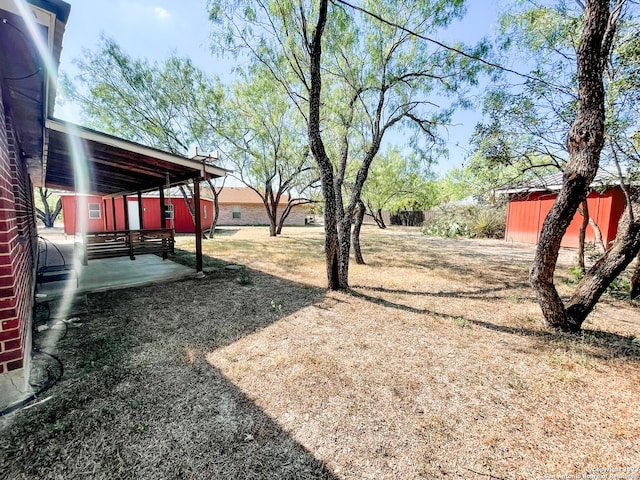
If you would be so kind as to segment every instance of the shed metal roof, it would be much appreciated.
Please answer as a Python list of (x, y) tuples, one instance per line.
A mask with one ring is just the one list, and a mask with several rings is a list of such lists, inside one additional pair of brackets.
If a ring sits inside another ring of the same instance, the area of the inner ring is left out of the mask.
[[(563, 172), (536, 178), (529, 181), (496, 189), (496, 193), (509, 194), (533, 192), (553, 192), (558, 191), (562, 188), (563, 182)], [(590, 188), (599, 188), (620, 185), (620, 177), (615, 168), (599, 168), (593, 181), (590, 185)], [(623, 172), (623, 178), (626, 184), (631, 180), (627, 174)], [(633, 181), (632, 184), (638, 183)]]

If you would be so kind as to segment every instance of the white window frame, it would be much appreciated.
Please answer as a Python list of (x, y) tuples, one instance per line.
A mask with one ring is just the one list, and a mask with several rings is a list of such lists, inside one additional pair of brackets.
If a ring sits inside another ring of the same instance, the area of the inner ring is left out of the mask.
[(166, 221), (167, 220), (173, 220), (174, 218), (174, 205), (172, 204), (166, 204), (164, 213)]
[(88, 203), (88, 215), (89, 219), (100, 219), (102, 218), (101, 213), (101, 208), (100, 203), (95, 203), (91, 202), (93, 203)]

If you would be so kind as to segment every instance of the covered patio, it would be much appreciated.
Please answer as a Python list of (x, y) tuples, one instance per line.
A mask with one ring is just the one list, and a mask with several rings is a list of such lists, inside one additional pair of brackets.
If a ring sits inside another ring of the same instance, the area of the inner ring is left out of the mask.
[(70, 292), (76, 294), (81, 294), (148, 285), (194, 277), (198, 274), (191, 268), (153, 254), (139, 255), (134, 262), (127, 257), (106, 258), (93, 260), (84, 265), (79, 260), (73, 237), (66, 237), (62, 232), (54, 231), (40, 234), (39, 251), (39, 267), (49, 267), (49, 271), (44, 274), (40, 273), (37, 278), (36, 293), (37, 302), (47, 302), (66, 295)]
[[(87, 230), (86, 222), (79, 221), (75, 238), (58, 234), (41, 239), (37, 283), (38, 298), (42, 300), (70, 293), (82, 293), (129, 287), (202, 275), (202, 231), (200, 205), (200, 182), (226, 175), (227, 171), (215, 165), (209, 156), (188, 158), (155, 149), (50, 117), (45, 124), (45, 158), (42, 177), (45, 187), (102, 196), (102, 208), (116, 218), (116, 198), (122, 198), (120, 217), (124, 217), (124, 229), (114, 221), (108, 225), (107, 214), (103, 214), (104, 230), (98, 234)], [(173, 231), (166, 225), (164, 189), (188, 183), (192, 184), (196, 243), (196, 271), (167, 259), (167, 253), (173, 249)], [(140, 199), (143, 192), (159, 191), (161, 229), (146, 230), (142, 220), (141, 201), (137, 202), (138, 212), (127, 207), (127, 197)], [(143, 241), (136, 244), (137, 254), (125, 247), (128, 239), (133, 238), (133, 232)], [(137, 227), (130, 228), (131, 214), (138, 216), (131, 223)], [(157, 242), (159, 233), (163, 242)], [(168, 249), (167, 238), (172, 243)]]

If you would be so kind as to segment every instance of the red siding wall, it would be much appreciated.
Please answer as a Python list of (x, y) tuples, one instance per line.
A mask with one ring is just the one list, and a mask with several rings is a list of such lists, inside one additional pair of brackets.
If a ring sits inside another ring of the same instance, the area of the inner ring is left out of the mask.
[[(538, 241), (543, 223), (555, 200), (555, 194), (535, 192), (513, 198), (509, 203), (507, 213), (507, 224), (505, 238), (510, 241), (536, 244)], [(617, 225), (626, 205), (624, 195), (619, 188), (610, 188), (603, 193), (591, 192), (587, 198), (590, 216), (600, 228), (603, 238), (603, 242), (607, 245), (614, 240), (617, 232)], [(579, 242), (579, 232), (582, 221), (582, 216), (578, 211), (569, 226), (562, 242), (563, 247), (577, 247)], [(595, 242), (595, 234), (592, 228), (588, 226), (586, 234), (586, 242)]]
[(0, 375), (24, 368), (24, 384), (15, 388), (21, 389), (26, 387), (31, 346), (31, 314), (33, 309), (35, 269), (37, 242), (32, 188), (25, 163), (18, 155), (19, 149), (13, 131), (11, 120), (5, 111), (0, 91)]
[[(114, 230), (113, 217), (113, 205), (111, 197), (104, 200), (98, 196), (84, 196), (62, 195), (65, 234), (72, 235), (79, 231), (77, 219), (84, 218), (87, 222), (87, 231), (97, 231), (95, 232)], [(176, 233), (195, 233), (195, 227), (190, 213), (183, 198), (174, 198), (170, 200), (165, 198), (165, 205), (173, 204), (174, 216), (173, 226)], [(160, 214), (160, 202), (158, 197), (142, 197), (143, 223), (142, 228), (160, 228), (161, 219)], [(208, 229), (211, 225), (213, 210), (213, 204), (211, 200), (201, 198), (201, 220), (203, 229)], [(115, 198), (116, 224), (118, 230), (124, 229), (124, 221), (123, 198)], [(99, 203), (101, 219), (95, 221), (88, 218), (87, 203)], [(138, 202), (137, 196), (127, 196), (127, 202)], [(171, 227), (171, 221), (167, 219), (166, 226)]]

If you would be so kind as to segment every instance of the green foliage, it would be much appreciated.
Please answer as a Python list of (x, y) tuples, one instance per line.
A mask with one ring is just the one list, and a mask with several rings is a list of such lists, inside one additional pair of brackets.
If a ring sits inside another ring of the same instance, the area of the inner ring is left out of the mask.
[[(473, 81), (481, 71), (476, 62), (470, 63), (443, 49), (432, 49), (423, 41), (397, 27), (383, 23), (357, 10), (330, 3), (324, 36), (322, 64), (322, 130), (323, 142), (337, 174), (337, 185), (348, 184), (350, 191), (357, 191), (369, 172), (369, 167), (383, 158), (371, 162), (378, 152), (382, 138), (390, 128), (401, 128), (415, 135), (407, 142), (419, 150), (427, 165), (445, 146), (438, 134), (438, 127), (450, 119), (451, 108), (436, 107), (429, 98), (436, 93), (448, 95), (457, 91), (462, 84)], [(310, 80), (308, 43), (313, 36), (312, 30), (318, 13), (318, 3), (299, 4), (269, 1), (254, 9), (248, 0), (230, 3), (219, 0), (209, 1), (210, 17), (217, 25), (214, 35), (218, 41), (214, 48), (222, 54), (242, 50), (249, 53), (251, 64), (267, 66), (270, 82), (287, 94), (289, 102), (305, 116), (308, 111)], [(425, 35), (436, 32), (464, 14), (466, 4), (461, 0), (443, 1), (366, 1), (360, 6), (368, 11)], [(379, 183), (366, 194), (380, 206), (388, 201), (408, 202), (393, 193), (381, 192)], [(415, 203), (432, 203), (428, 197), (408, 200)], [(486, 44), (476, 47), (477, 53), (486, 52)], [(427, 196), (433, 194), (426, 188)]]
[(461, 317), (455, 317), (453, 321), (455, 325), (461, 327), (461, 328), (468, 327), (469, 325), (469, 323), (465, 318)]
[(471, 228), (475, 237), (484, 238), (504, 238), (506, 226), (506, 213), (504, 209), (484, 208), (476, 208), (472, 215), (472, 221)]
[[(605, 293), (616, 298), (628, 300), (630, 295), (631, 288), (630, 281), (622, 275), (616, 278), (609, 284)], [(578, 267), (570, 267), (569, 271), (572, 276), (568, 279), (568, 283), (573, 284), (578, 284), (584, 277), (584, 272)]]
[(415, 156), (408, 157), (401, 152), (398, 147), (391, 146), (377, 158), (370, 168), (369, 175), (362, 191), (361, 197), (370, 213), (380, 210), (395, 212), (403, 210), (424, 210), (436, 204), (436, 193), (427, 180), (430, 175), (423, 169)]
[(584, 276), (584, 274), (583, 270), (579, 267), (569, 267), (569, 271), (571, 275), (571, 279), (568, 281), (571, 283), (577, 284), (581, 281)]
[(476, 184), (474, 179), (469, 173), (469, 169), (465, 167), (458, 167), (450, 170), (442, 177), (430, 182), (431, 189), (436, 192), (436, 205), (457, 201), (472, 195), (476, 195), (481, 192), (482, 187)]
[[(309, 154), (307, 135), (303, 117), (290, 101), (285, 90), (271, 79), (265, 67), (260, 64), (239, 72), (239, 79), (228, 89), (223, 107), (224, 115), (217, 130), (221, 145), (234, 171), (232, 175), (257, 192), (268, 204), (268, 212), (276, 221), (278, 202), (281, 195), (287, 195), (293, 204), (308, 203), (313, 198), (318, 176), (317, 170)], [(279, 214), (285, 210), (282, 206)]]
[(223, 95), (222, 87), (217, 79), (210, 78), (189, 59), (172, 56), (162, 63), (151, 63), (144, 59), (135, 59), (125, 53), (114, 40), (104, 38), (96, 51), (85, 50), (83, 57), (74, 60), (81, 73), (73, 80), (63, 76), (61, 84), (63, 96), (79, 102), (86, 123), (91, 127), (104, 132), (174, 153), (186, 153), (190, 146), (197, 144), (201, 151), (211, 151), (216, 143), (214, 136), (221, 114), (220, 108)]
[[(512, 3), (510, 9), (501, 17), (498, 41), (504, 54), (504, 64), (511, 58), (527, 58), (532, 66), (529, 78), (517, 81), (506, 75), (502, 84), (497, 84), (485, 94), (483, 109), (486, 120), (477, 126), (472, 141), (476, 153), (474, 160), (480, 168), (474, 170), (496, 186), (504, 186), (507, 179), (512, 178), (511, 184), (527, 180), (533, 175), (543, 175), (554, 169), (563, 169), (568, 155), (566, 148), (566, 135), (576, 115), (577, 103), (576, 90), (577, 84), (576, 57), (582, 29), (583, 9), (581, 2), (567, 2), (560, 0), (547, 4), (521, 1)], [(603, 152), (603, 164), (616, 160), (631, 169), (640, 162), (640, 155), (632, 142), (633, 134), (638, 131), (640, 98), (637, 94), (637, 71), (640, 66), (637, 9), (623, 8), (615, 34), (612, 54), (608, 60), (605, 78), (607, 147)]]
[(451, 238), (457, 237), (472, 238), (504, 238), (504, 234), (506, 225), (506, 210), (501, 207), (473, 206), (468, 207), (442, 206), (436, 215), (422, 231), (424, 235)]
[(448, 238), (462, 237), (467, 238), (471, 238), (472, 234), (470, 227), (466, 224), (455, 220), (447, 219), (442, 218), (432, 223), (422, 229), (423, 234), (430, 236)]
[(609, 285), (607, 289), (607, 293), (613, 297), (625, 299), (629, 299), (631, 288), (630, 282), (627, 278), (618, 277), (612, 281)]

